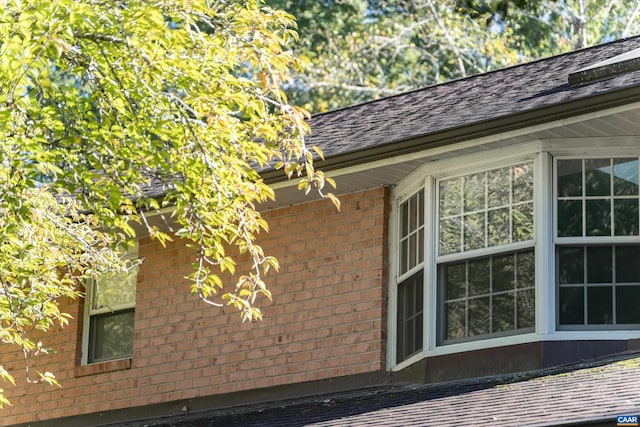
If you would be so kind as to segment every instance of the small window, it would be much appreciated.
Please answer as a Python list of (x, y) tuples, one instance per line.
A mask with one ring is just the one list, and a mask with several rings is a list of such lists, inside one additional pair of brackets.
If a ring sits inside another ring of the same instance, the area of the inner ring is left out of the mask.
[(398, 254), (399, 270), (397, 318), (397, 360), (401, 361), (423, 349), (423, 272), (422, 268), (424, 261), (424, 190), (421, 190), (400, 204), (399, 233), (399, 245), (400, 249)]
[[(134, 265), (126, 272), (110, 273), (101, 275), (87, 284), (87, 296), (85, 304), (85, 318), (83, 360), (85, 364), (130, 357), (133, 349), (133, 329), (138, 267)], [(137, 259), (137, 246), (127, 252), (124, 259), (131, 260)]]

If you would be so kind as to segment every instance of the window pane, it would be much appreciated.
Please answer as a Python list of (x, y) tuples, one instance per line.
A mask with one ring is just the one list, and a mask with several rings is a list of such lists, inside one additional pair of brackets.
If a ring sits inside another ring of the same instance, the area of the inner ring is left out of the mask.
[(638, 159), (614, 159), (614, 195), (639, 195), (638, 182)]
[(616, 324), (640, 324), (640, 310), (638, 307), (640, 300), (640, 286), (618, 286), (616, 289)]
[(469, 296), (480, 295), (485, 295), (490, 293), (490, 258), (485, 258), (483, 259), (474, 261), (468, 263), (468, 270), (469, 292)]
[(582, 196), (582, 160), (578, 159), (579, 160), (558, 160), (557, 164), (558, 182), (558, 196), (563, 197)]
[(611, 192), (611, 163), (610, 159), (587, 159), (585, 162), (585, 192), (586, 196), (608, 196)]
[(617, 236), (638, 235), (639, 212), (638, 207), (638, 199), (616, 199), (614, 202), (614, 221), (615, 235)]
[(452, 264), (445, 267), (446, 280), (445, 299), (450, 300), (462, 298), (466, 297), (466, 263), (460, 264)]
[(493, 258), (493, 286), (492, 288), (493, 292), (505, 291), (514, 289), (514, 263), (515, 255), (508, 255), (506, 256), (501, 256)]
[(514, 319), (514, 293), (510, 292), (505, 294), (496, 295), (492, 297), (492, 320), (493, 332), (499, 332), (512, 330), (515, 328)]
[(559, 253), (558, 272), (560, 284), (584, 284), (584, 249), (581, 247), (561, 247), (558, 251)]
[(445, 304), (446, 318), (446, 339), (464, 338), (467, 335), (465, 327), (466, 323), (466, 301), (460, 301)]
[(409, 231), (409, 206), (408, 202), (403, 202), (405, 203), (401, 204), (400, 210), (401, 210), (400, 216), (401, 228), (401, 237), (404, 237), (408, 235)]
[(534, 289), (530, 289), (526, 290), (517, 291), (517, 328), (533, 328), (535, 324), (535, 294)]
[(133, 347), (133, 334), (134, 314), (134, 310), (126, 310), (117, 312), (92, 316), (90, 320), (91, 324), (90, 345), (90, 362), (131, 356)]
[[(578, 247), (558, 247), (559, 259), (559, 305), (560, 317), (559, 321), (561, 325), (584, 325), (630, 324), (640, 323), (640, 311), (637, 306), (640, 301), (640, 245), (587, 245)], [(582, 268), (586, 269), (586, 282), (581, 286), (568, 286), (563, 283), (578, 285)], [(586, 266), (579, 265), (584, 253), (586, 253)]]
[(508, 206), (510, 205), (510, 185), (511, 183), (510, 168), (502, 168), (487, 172), (487, 176), (489, 189), (488, 196), (488, 207), (490, 208)]
[(582, 236), (582, 200), (558, 200), (558, 236), (562, 237), (575, 236)]
[(525, 202), (533, 200), (533, 168), (532, 164), (524, 164), (513, 167), (513, 203)]
[(417, 195), (406, 201), (408, 202), (409, 228), (410, 231), (413, 231), (417, 229), (417, 216), (418, 212), (417, 199)]
[(533, 203), (527, 203), (518, 205), (513, 208), (513, 242), (519, 242), (533, 239)]
[(470, 212), (485, 209), (485, 173), (480, 173), (478, 174), (469, 175), (464, 177), (464, 212)]
[(414, 341), (412, 350), (412, 352), (407, 354), (408, 355), (416, 353), (422, 349), (423, 331), (423, 311), (418, 311), (413, 321), (413, 337)]
[(611, 235), (611, 211), (610, 200), (586, 200), (586, 236), (607, 236)]
[(598, 286), (596, 287), (587, 287), (587, 294), (588, 318), (588, 324), (609, 324), (613, 323), (612, 286)]
[(469, 320), (469, 330), (468, 332), (469, 336), (473, 336), (487, 334), (490, 332), (490, 297), (484, 297), (480, 298), (469, 299), (469, 314), (468, 312)]
[(407, 239), (400, 241), (400, 273), (402, 274), (408, 271), (409, 267), (408, 268), (409, 262), (409, 243), (408, 239)]
[(462, 234), (461, 230), (462, 224), (460, 216), (455, 218), (447, 219), (440, 221), (440, 254), (443, 255), (451, 253), (456, 253), (461, 250)]
[(584, 287), (561, 287), (559, 290), (559, 323), (562, 325), (580, 325), (584, 324)]
[(584, 159), (583, 195), (577, 191), (578, 173), (579, 169), (578, 161), (558, 161), (558, 196), (557, 205), (558, 237), (583, 236), (640, 236), (640, 209), (638, 193), (638, 159), (608, 159)]
[(440, 217), (447, 217), (453, 215), (458, 215), (462, 213), (462, 179), (458, 178), (459, 179), (451, 179), (440, 182), (439, 192), (440, 204)]
[[(447, 264), (441, 264), (438, 268), (439, 279), (443, 286), (444, 297), (442, 299), (445, 312), (445, 320), (442, 335), (445, 340), (476, 337), (493, 333), (511, 331), (532, 327), (535, 319), (535, 299), (534, 292), (535, 274), (533, 249), (521, 252), (513, 252)], [(515, 280), (516, 274), (522, 284), (517, 292)]]
[(413, 287), (413, 312), (417, 315), (421, 315), (422, 311), (424, 294), (423, 293), (424, 286), (423, 285), (423, 277), (422, 273), (415, 273), (412, 285)]
[(587, 283), (612, 283), (612, 267), (613, 263), (612, 258), (612, 246), (595, 246), (587, 248)]
[(97, 278), (93, 292), (93, 299), (92, 309), (109, 308), (117, 307), (127, 304), (134, 304), (136, 296), (137, 275), (138, 271), (137, 266), (126, 272), (105, 274), (101, 275)]
[[(533, 239), (533, 164), (527, 163), (511, 167), (506, 167), (469, 175), (456, 179), (443, 180), (439, 184), (439, 228), (440, 234), (439, 255), (454, 253), (504, 245)], [(461, 198), (451, 195), (460, 191), (464, 194)]]
[(409, 264), (408, 268), (409, 270), (416, 266), (417, 264), (417, 234), (414, 233), (409, 236), (409, 244), (408, 248), (409, 252)]
[(517, 282), (517, 287), (522, 288), (533, 287), (535, 284), (535, 257), (533, 252), (523, 252), (517, 254), (517, 274), (516, 278)]
[(421, 264), (424, 260), (424, 234), (422, 230), (421, 230), (417, 233), (418, 239), (418, 249), (417, 258), (418, 256), (417, 262)]
[(465, 215), (464, 220), (464, 251), (483, 248), (485, 247), (485, 222), (484, 213), (478, 213), (476, 214)]
[[(615, 250), (616, 260), (616, 283), (623, 283), (640, 282), (640, 246), (616, 246)], [(640, 312), (639, 308), (633, 308), (639, 312)]]
[(488, 212), (488, 230), (489, 246), (497, 246), (511, 243), (510, 242), (510, 218), (509, 207), (505, 208), (494, 210)]
[(418, 227), (422, 227), (424, 224), (424, 192), (422, 189), (418, 194), (418, 203), (417, 201), (418, 209)]

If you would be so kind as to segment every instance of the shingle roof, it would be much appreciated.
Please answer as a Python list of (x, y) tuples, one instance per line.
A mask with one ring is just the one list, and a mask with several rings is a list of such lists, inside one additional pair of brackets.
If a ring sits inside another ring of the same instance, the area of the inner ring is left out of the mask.
[[(599, 101), (595, 104), (599, 96), (616, 93), (616, 98), (633, 95), (638, 101), (640, 90), (632, 94), (627, 89), (640, 86), (640, 71), (632, 71), (581, 85), (570, 85), (568, 81), (569, 74), (591, 65), (640, 47), (640, 37), (634, 37), (533, 62), (449, 82), (315, 116), (311, 118), (312, 133), (309, 138), (310, 143), (321, 146), (327, 158), (426, 136), (442, 134), (447, 131), (482, 124), (488, 126), (492, 122), (510, 117), (517, 121), (519, 117), (527, 113), (548, 111), (546, 118), (536, 117), (539, 121), (550, 120), (577, 113), (575, 109), (567, 108), (552, 110), (551, 107), (566, 106), (572, 103), (586, 103), (593, 99), (591, 109), (607, 107)], [(527, 124), (523, 119), (522, 126)]]
[(187, 414), (166, 419), (128, 424), (133, 427), (151, 426), (158, 427), (180, 426), (185, 427), (240, 426), (266, 427), (307, 426), (435, 426), (471, 425), (476, 426), (545, 426), (604, 421), (613, 426), (617, 415), (640, 414), (640, 357), (636, 354), (594, 362), (511, 376), (479, 379), (431, 385), (388, 387), (307, 399), (201, 413)]

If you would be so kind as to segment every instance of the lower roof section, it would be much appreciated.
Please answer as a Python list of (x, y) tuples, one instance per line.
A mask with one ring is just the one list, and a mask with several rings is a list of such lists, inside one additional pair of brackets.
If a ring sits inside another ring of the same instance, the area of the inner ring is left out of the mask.
[[(588, 361), (495, 376), (418, 385), (397, 381), (388, 384), (384, 374), (350, 377), (309, 384), (306, 390), (284, 388), (262, 391), (263, 403), (248, 404), (209, 410), (202, 409), (208, 400), (175, 402), (172, 415), (158, 405), (113, 413), (93, 414), (89, 416), (32, 424), (32, 426), (59, 425), (150, 427), (260, 426), (264, 427), (301, 426), (432, 426), (463, 425), (486, 426), (528, 426), (532, 427), (586, 425), (594, 426), (615, 425), (617, 416), (626, 415), (640, 415), (640, 350), (631, 350), (618, 354)], [(209, 398), (208, 404), (231, 404), (234, 396)], [(239, 396), (249, 401), (253, 392)], [(137, 413), (137, 421), (124, 421), (131, 418)]]

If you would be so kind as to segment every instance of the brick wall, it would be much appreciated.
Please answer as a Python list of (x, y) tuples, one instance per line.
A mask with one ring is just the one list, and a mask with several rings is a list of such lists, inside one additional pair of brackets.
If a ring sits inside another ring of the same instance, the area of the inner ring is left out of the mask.
[[(341, 197), (342, 211), (337, 213), (329, 201), (318, 201), (267, 212), (271, 232), (259, 239), (267, 253), (277, 256), (281, 265), (280, 273), (269, 276), (267, 282), (274, 296), (274, 303), (262, 302), (264, 322), (242, 324), (238, 313), (231, 308), (218, 309), (207, 306), (189, 292), (190, 285), (184, 278), (190, 270), (193, 254), (178, 242), (165, 248), (144, 238), (140, 243), (139, 254), (146, 259), (140, 269), (136, 309), (133, 359), (79, 367), (82, 302), (66, 302), (75, 319), (70, 325), (43, 338), (44, 345), (56, 348), (57, 354), (38, 357), (31, 369), (54, 371), (63, 388), (39, 384), (27, 384), (18, 374), (16, 387), (6, 384), (0, 385), (14, 405), (0, 411), (0, 425), (42, 420), (205, 396), (385, 370), (386, 277), (387, 190), (380, 188)], [(0, 346), (0, 364), (17, 370), (22, 366), (17, 351)]]

